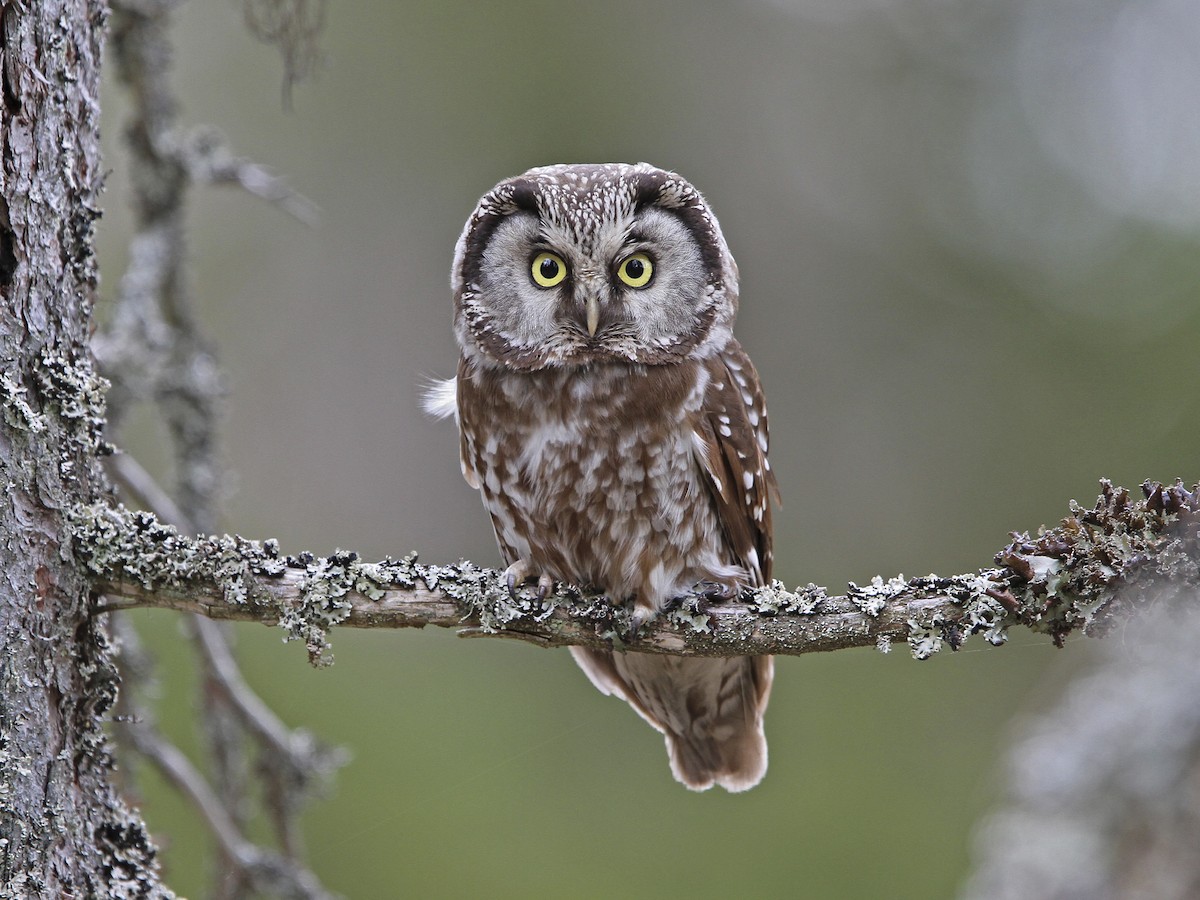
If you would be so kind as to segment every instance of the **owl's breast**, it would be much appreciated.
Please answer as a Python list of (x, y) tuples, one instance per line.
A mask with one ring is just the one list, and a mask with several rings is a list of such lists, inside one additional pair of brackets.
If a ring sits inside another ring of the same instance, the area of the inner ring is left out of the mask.
[(459, 405), (464, 444), (507, 562), (526, 558), (535, 570), (572, 583), (595, 586), (617, 600), (633, 596), (653, 609), (700, 580), (728, 576), (730, 568), (709, 486), (701, 476), (695, 456), (695, 424), (706, 384), (702, 368), (608, 366), (581, 372), (502, 373), (478, 377), (460, 389)]

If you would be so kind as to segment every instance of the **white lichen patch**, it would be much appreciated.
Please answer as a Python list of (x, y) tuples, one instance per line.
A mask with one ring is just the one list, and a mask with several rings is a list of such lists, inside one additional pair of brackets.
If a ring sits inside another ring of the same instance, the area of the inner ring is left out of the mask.
[(23, 428), (33, 433), (40, 433), (46, 430), (47, 424), (46, 419), (32, 408), (26, 398), (27, 390), (7, 373), (0, 373), (0, 402), (6, 423), (14, 428)]
[(1007, 630), (1014, 622), (1003, 606), (990, 592), (995, 592), (1000, 584), (1000, 570), (992, 569), (959, 579), (963, 584), (964, 592), (953, 595), (964, 605), (962, 623), (969, 634), (981, 633), (986, 641), (994, 646), (999, 646), (1007, 641)]
[(822, 602), (828, 598), (825, 588), (810, 583), (796, 591), (787, 590), (784, 583), (775, 578), (771, 584), (757, 589), (753, 593), (752, 608), (760, 614), (772, 616), (783, 614), (813, 615), (817, 613)]
[[(175, 528), (161, 523), (151, 514), (100, 503), (74, 507), (69, 516), (74, 552), (91, 573), (111, 579), (131, 581), (148, 591), (186, 591), (197, 588), (216, 589), (225, 603), (233, 605), (254, 604), (271, 606), (289, 639), (304, 639), (314, 664), (327, 663), (325, 633), (330, 626), (344, 619), (349, 607), (342, 598), (355, 585), (358, 574), (353, 568), (354, 554), (342, 554), (319, 561), (311, 557), (305, 562), (280, 558), (277, 541), (258, 542), (231, 535), (196, 537), (180, 535)], [(305, 568), (300, 604), (278, 606), (260, 584), (260, 579), (280, 576), (290, 567)]]
[(862, 612), (873, 618), (878, 616), (887, 605), (910, 590), (909, 582), (901, 574), (885, 581), (879, 575), (873, 576), (869, 585), (861, 587), (853, 582), (848, 583), (847, 595)]
[(346, 619), (351, 611), (351, 605), (345, 596), (354, 590), (360, 574), (356, 569), (358, 562), (357, 554), (337, 550), (330, 557), (309, 559), (304, 566), (304, 575), (299, 585), (300, 602), (289, 606), (280, 618), (279, 625), (286, 631), (284, 641), (304, 640), (311, 664), (317, 667), (331, 665), (333, 660), (328, 639), (328, 630)]
[[(1032, 555), (1027, 558), (1033, 577), (1043, 583), (1048, 596), (1058, 596), (1061, 587), (1068, 577), (1060, 560), (1046, 556)], [(1105, 574), (1111, 576), (1113, 570), (1109, 569)]]
[(676, 606), (665, 613), (664, 618), (669, 622), (686, 628), (695, 633), (711, 633), (709, 621), (709, 615), (702, 607), (700, 599), (694, 596), (689, 596), (680, 601)]
[(227, 603), (238, 604), (260, 599), (250, 595), (251, 575), (279, 575), (285, 570), (285, 562), (277, 558), (278, 546), (274, 541), (261, 543), (234, 536), (189, 537), (180, 535), (174, 527), (160, 523), (153, 515), (103, 503), (77, 505), (68, 516), (76, 555), (93, 574), (135, 582), (148, 590), (186, 587), (193, 584), (216, 583)]
[(612, 611), (608, 604), (567, 584), (556, 583), (553, 591), (543, 598), (539, 598), (535, 587), (521, 587), (510, 593), (503, 573), (464, 561), (451, 565), (419, 565), (414, 554), (404, 559), (409, 568), (409, 577), (423, 582), (431, 590), (439, 591), (463, 605), (465, 619), (473, 615), (479, 618), (481, 632), (490, 633), (518, 629), (521, 622), (539, 625), (546, 623), (558, 609), (569, 610), (568, 614), (592, 620), (611, 619)]
[[(933, 574), (906, 579), (901, 575), (885, 580), (877, 575), (863, 588), (851, 582), (847, 592), (848, 598), (860, 612), (884, 623), (900, 610), (920, 606), (920, 601), (946, 599), (953, 603), (961, 612), (939, 615), (926, 625), (920, 616), (904, 620), (905, 634), (915, 659), (926, 659), (945, 644), (955, 651), (973, 634), (981, 633), (990, 644), (999, 645), (1006, 641), (1008, 628), (1014, 623), (1014, 619), (995, 595), (1005, 586), (1002, 569), (986, 569), (973, 574), (946, 577)], [(877, 638), (877, 647), (882, 652), (889, 652), (893, 631)]]
[(69, 448), (88, 456), (109, 454), (113, 448), (102, 439), (106, 414), (106, 398), (109, 382), (95, 371), (86, 352), (72, 352), (56, 345), (45, 348), (42, 353), (41, 366), (35, 371), (38, 379), (37, 391), (43, 403), (57, 410), (70, 427), (68, 433)]
[(907, 640), (913, 659), (922, 660), (927, 659), (942, 648), (942, 639), (938, 631), (937, 625), (923, 626), (913, 619), (909, 619), (907, 623), (908, 627)]

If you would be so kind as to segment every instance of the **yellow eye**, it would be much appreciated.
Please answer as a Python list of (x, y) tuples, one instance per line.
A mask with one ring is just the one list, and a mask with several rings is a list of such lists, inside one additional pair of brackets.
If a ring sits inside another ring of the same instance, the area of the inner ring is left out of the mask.
[(653, 265), (649, 257), (644, 253), (639, 252), (631, 255), (618, 266), (617, 274), (621, 281), (626, 285), (633, 288), (642, 288), (649, 284), (653, 275)]
[(555, 254), (547, 252), (543, 252), (536, 255), (532, 261), (531, 274), (536, 285), (545, 288), (551, 288), (557, 286), (565, 279), (567, 272), (566, 264), (561, 258)]

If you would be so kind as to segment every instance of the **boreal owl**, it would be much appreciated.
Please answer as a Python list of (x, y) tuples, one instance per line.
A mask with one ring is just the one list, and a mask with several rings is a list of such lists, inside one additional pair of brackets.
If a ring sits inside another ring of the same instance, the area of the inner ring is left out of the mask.
[[(510, 586), (536, 578), (543, 593), (557, 580), (600, 589), (615, 603), (632, 603), (634, 628), (645, 626), (677, 596), (701, 584), (717, 594), (770, 582), (772, 558), (771, 505), (778, 493), (767, 458), (768, 426), (763, 392), (753, 364), (731, 332), (738, 304), (738, 271), (713, 212), (696, 189), (679, 175), (644, 164), (550, 165), (502, 182), (480, 199), (458, 242), (453, 263), (454, 329), (461, 352), (456, 378), (435, 386), (427, 403), (432, 412), (458, 417), (462, 471), (469, 485), (480, 490), (506, 564)], [(698, 658), (572, 648), (574, 658), (601, 692), (619, 696), (665, 736), (672, 772), (688, 788), (746, 790), (762, 779), (768, 761), (762, 721), (773, 677), (772, 657)]]

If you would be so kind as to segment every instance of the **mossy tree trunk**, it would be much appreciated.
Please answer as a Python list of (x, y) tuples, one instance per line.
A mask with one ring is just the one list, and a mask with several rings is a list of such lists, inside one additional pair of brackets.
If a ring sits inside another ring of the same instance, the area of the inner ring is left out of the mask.
[(102, 178), (98, 125), (99, 72), (107, 9), (99, 0), (8, 0), (0, 5), (1, 100), (0, 119), (0, 472), (4, 486), (0, 514), (0, 897), (170, 897), (160, 884), (151, 845), (140, 820), (125, 807), (112, 782), (113, 761), (102, 723), (116, 696), (118, 680), (101, 619), (89, 616), (88, 588), (66, 533), (66, 514), (74, 504), (98, 500), (106, 486), (96, 458), (103, 453), (103, 382), (94, 374), (88, 343), (96, 278), (92, 239)]

